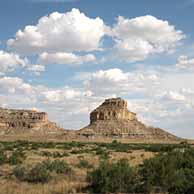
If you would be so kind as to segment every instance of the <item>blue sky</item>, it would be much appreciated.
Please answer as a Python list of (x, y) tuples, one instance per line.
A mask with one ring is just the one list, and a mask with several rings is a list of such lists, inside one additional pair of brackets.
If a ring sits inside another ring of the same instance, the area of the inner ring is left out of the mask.
[(182, 137), (194, 138), (194, 105), (194, 75), (194, 31), (192, 19), (194, 15), (194, 0), (173, 0), (169, 1), (141, 0), (108, 0), (104, 1), (100, 0), (4, 0), (0, 2), (0, 24), (1, 28), (0, 39), (0, 106), (16, 108), (35, 108), (48, 112), (50, 118), (66, 128), (79, 129), (88, 123), (89, 112), (106, 98), (120, 96), (127, 100), (129, 109), (138, 113), (139, 119), (150, 125), (162, 127), (173, 133)]

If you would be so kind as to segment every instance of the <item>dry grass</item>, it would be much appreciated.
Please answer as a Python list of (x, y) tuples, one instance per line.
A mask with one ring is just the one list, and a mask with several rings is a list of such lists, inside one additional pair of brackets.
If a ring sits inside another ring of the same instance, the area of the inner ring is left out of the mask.
[[(6, 164), (0, 166), (0, 194), (57, 194), (78, 193), (82, 193), (82, 189), (87, 186), (86, 178), (88, 169), (86, 168), (80, 168), (78, 164), (79, 164), (80, 160), (85, 160), (95, 168), (99, 165), (101, 157), (100, 155), (95, 154), (94, 148), (103, 148), (98, 145), (90, 143), (92, 144), (86, 144), (82, 147), (76, 146), (68, 148), (56, 148), (57, 146), (52, 147), (54, 148), (41, 148), (29, 150), (24, 150), (26, 157), (22, 162), (22, 165), (27, 166), (33, 166), (40, 162), (48, 159), (53, 160), (57, 159), (60, 160), (64, 160), (73, 169), (74, 173), (71, 175), (60, 174), (60, 175), (55, 174), (49, 182), (45, 184), (33, 184), (17, 180), (12, 173), (15, 166), (13, 166)], [(130, 150), (130, 149), (126, 152), (117, 152), (113, 150), (106, 148), (109, 153), (109, 159), (112, 161), (117, 161), (121, 159), (128, 159), (129, 162), (133, 167), (142, 163), (144, 159), (148, 159), (154, 157), (155, 153), (141, 149), (134, 150)], [(47, 156), (42, 155), (42, 152), (46, 152), (53, 153), (57, 152), (61, 154), (65, 152), (68, 155), (56, 158), (52, 156), (47, 157)], [(92, 150), (88, 152), (78, 152), (81, 150)], [(73, 150), (79, 151), (76, 153), (72, 153)], [(9, 154), (13, 151), (5, 151)]]
[[(110, 143), (115, 139), (108, 137), (101, 137), (91, 138), (87, 138), (76, 136), (68, 136), (64, 134), (60, 135), (53, 135), (43, 134), (45, 135), (37, 134), (39, 135), (26, 133), (22, 134), (6, 135), (0, 136), (0, 141), (14, 141), (21, 140), (39, 142), (69, 142), (73, 141), (84, 142), (99, 142)], [(136, 143), (159, 144), (178, 144), (183, 141), (186, 139), (181, 139), (181, 138), (176, 140), (164, 139), (148, 139), (126, 138), (118, 138), (117, 140), (122, 143)], [(194, 144), (194, 140), (185, 140), (187, 141), (191, 144)]]
[(12, 180), (0, 179), (0, 194), (57, 194), (76, 193), (81, 193), (81, 189), (88, 184), (83, 182), (73, 180), (73, 181), (68, 180), (50, 181), (49, 183), (45, 184), (31, 184), (23, 182), (15, 181), (17, 180)]
[(115, 152), (111, 153), (111, 160), (116, 161), (122, 159), (128, 159), (129, 162), (131, 166), (136, 166), (140, 164), (142, 164), (142, 163), (144, 159), (148, 159), (154, 157), (155, 153), (151, 152), (146, 152), (143, 150), (135, 150), (130, 153), (119, 152)]

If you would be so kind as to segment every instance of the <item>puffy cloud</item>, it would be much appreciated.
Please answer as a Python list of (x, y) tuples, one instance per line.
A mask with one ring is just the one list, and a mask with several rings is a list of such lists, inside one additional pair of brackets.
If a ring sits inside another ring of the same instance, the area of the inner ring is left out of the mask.
[(61, 102), (67, 99), (72, 99), (81, 95), (81, 93), (80, 92), (73, 89), (66, 88), (62, 90), (61, 89), (59, 90), (49, 90), (42, 93), (42, 94), (45, 98), (45, 100), (52, 102)]
[(78, 56), (73, 53), (76, 52), (83, 51), (88, 52), (101, 49), (102, 40), (105, 35), (112, 37), (115, 43), (114, 48), (115, 53), (114, 54), (122, 60), (131, 62), (144, 60), (150, 55), (158, 53), (173, 51), (177, 45), (185, 36), (181, 31), (176, 30), (174, 26), (169, 24), (168, 21), (161, 20), (149, 15), (129, 19), (119, 16), (116, 24), (112, 27), (105, 25), (103, 20), (99, 17), (95, 18), (90, 18), (75, 8), (68, 12), (62, 13), (54, 12), (47, 16), (41, 17), (36, 25), (28, 25), (22, 30), (18, 30), (14, 38), (7, 41), (8, 47), (17, 52), (28, 55), (35, 54), (41, 54), (40, 59), (45, 63), (55, 62), (61, 64), (67, 63), (76, 64), (81, 64), (85, 62), (90, 62), (96, 59), (93, 55)]
[(133, 95), (139, 93), (144, 92), (147, 90), (146, 88), (151, 86), (157, 84), (158, 79), (157, 75), (151, 72), (145, 72), (147, 73), (136, 71), (138, 72), (123, 72), (121, 69), (117, 68), (112, 68), (114, 69), (101, 70), (91, 73), (80, 73), (82, 74), (76, 76), (77, 79), (80, 79), (84, 81), (84, 85), (88, 88), (93, 91), (94, 95), (101, 96), (107, 96), (116, 95), (120, 96), (124, 95), (129, 94)]
[(91, 97), (93, 95), (92, 91), (88, 90), (84, 90), (80, 89), (71, 88), (67, 86), (63, 88), (57, 89), (48, 88), (42, 91), (39, 95), (44, 102), (49, 103), (63, 103), (67, 100), (73, 100), (86, 97)]
[(92, 78), (96, 78), (96, 79), (104, 81), (104, 80), (108, 80), (112, 82), (118, 82), (124, 80), (128, 79), (127, 78), (127, 74), (124, 73), (121, 69), (115, 68), (116, 69), (100, 70), (98, 72), (94, 73), (90, 76), (92, 76)]
[(120, 40), (115, 41), (118, 43), (115, 46), (116, 49), (118, 53), (116, 54), (121, 60), (128, 61), (132, 62), (139, 61), (146, 59), (150, 54), (154, 53), (154, 49), (149, 43), (144, 40), (139, 39), (135, 39), (131, 38), (132, 39), (126, 39), (122, 41)]
[(169, 94), (169, 99), (171, 99), (177, 101), (185, 101), (186, 100), (185, 96), (179, 93), (174, 91), (170, 91)]
[(14, 71), (18, 68), (20, 67), (21, 68), (24, 70), (30, 71), (34, 73), (39, 75), (41, 71), (42, 72), (45, 71), (45, 66), (41, 64), (32, 64), (28, 58), (21, 58), (18, 54), (6, 52), (7, 51), (0, 50), (0, 74), (5, 74)]
[(26, 65), (26, 59), (24, 59), (20, 58), (20, 56), (16, 54), (12, 53), (10, 53), (0, 50), (0, 73), (4, 74), (5, 73), (13, 71), (18, 67), (25, 67)]
[(33, 87), (29, 84), (24, 82), (21, 78), (15, 77), (4, 77), (0, 78), (0, 89), (1, 93), (9, 94), (13, 95), (18, 94), (26, 94), (26, 95), (34, 93), (33, 92)]
[(182, 88), (181, 91), (183, 94), (190, 95), (194, 95), (194, 90), (193, 90), (189, 88)]
[(10, 39), (7, 43), (9, 47), (19, 53), (28, 54), (34, 54), (44, 52), (62, 52), (85, 51), (91, 51), (99, 49), (100, 44), (101, 40), (105, 33), (105, 26), (103, 20), (99, 18), (95, 18), (95, 19), (87, 17), (85, 14), (74, 8), (70, 12), (64, 13), (53, 12), (49, 16), (45, 16), (39, 19), (38, 24), (33, 26), (26, 26), (23, 31), (19, 30), (16, 34), (14, 39)]
[(184, 102), (186, 101), (186, 97), (182, 94), (176, 91), (167, 91), (169, 92), (165, 92), (160, 96), (163, 98), (168, 100)]
[(34, 73), (36, 75), (40, 75), (40, 73), (45, 71), (45, 66), (44, 65), (36, 64), (31, 64), (27, 66), (27, 70)]
[(178, 42), (185, 37), (181, 31), (177, 31), (174, 26), (171, 25), (166, 21), (161, 20), (149, 15), (145, 16), (138, 17), (131, 19), (127, 19), (121, 16), (118, 17), (117, 23), (112, 29), (111, 34), (115, 39), (116, 44), (115, 47), (117, 50), (118, 54), (123, 60), (130, 61), (140, 61), (148, 57), (149, 55), (157, 53), (168, 52), (172, 51), (176, 47)]
[(34, 86), (28, 83), (27, 83), (22, 79), (18, 77), (4, 77), (0, 78), (0, 90), (1, 94), (10, 95), (12, 96), (17, 95), (29, 95), (35, 96), (37, 100), (39, 100), (43, 102), (61, 102), (68, 99), (69, 100), (82, 96), (91, 96), (91, 92), (89, 91), (82, 91), (78, 89), (74, 89), (70, 87), (64, 87), (57, 89), (55, 89), (39, 85)]
[(184, 69), (193, 68), (194, 66), (194, 58), (190, 58), (187, 56), (183, 55), (179, 57), (177, 61), (176, 67), (181, 68), (179, 69)]
[(42, 64), (64, 64), (77, 65), (85, 63), (92, 62), (96, 61), (96, 57), (92, 54), (89, 54), (81, 56), (76, 55), (72, 53), (59, 52), (57, 53), (49, 53), (43, 52), (45, 53), (40, 54), (39, 58), (39, 62)]

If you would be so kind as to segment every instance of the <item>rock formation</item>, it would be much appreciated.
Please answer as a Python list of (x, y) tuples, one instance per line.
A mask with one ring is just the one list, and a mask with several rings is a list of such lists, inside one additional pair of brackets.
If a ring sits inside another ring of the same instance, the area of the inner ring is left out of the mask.
[(49, 121), (47, 113), (43, 112), (39, 112), (34, 110), (24, 110), (4, 109), (0, 108), (0, 137), (6, 137), (11, 136), (17, 138), (24, 137), (37, 137), (40, 139), (44, 138), (45, 139), (52, 138), (63, 140), (78, 140), (87, 138), (91, 138), (95, 140), (97, 138), (118, 138), (148, 140), (177, 140), (178, 138), (167, 132), (161, 129), (152, 127), (148, 127), (138, 120), (135, 113), (128, 111), (127, 106), (127, 102), (119, 98), (111, 98), (113, 99), (108, 99), (93, 111), (91, 112), (90, 117), (90, 124), (84, 128), (79, 130), (65, 130), (59, 127), (54, 123)]
[(34, 110), (20, 110), (8, 109), (4, 109), (0, 108), (0, 133), (1, 135), (8, 134), (24, 133), (22, 132), (33, 133), (37, 132), (49, 134), (50, 133), (56, 133), (62, 131), (62, 129), (58, 127), (55, 123), (49, 121), (47, 113), (43, 112), (39, 112)]
[(149, 127), (145, 125), (139, 121), (138, 120), (135, 113), (128, 111), (127, 106), (127, 102), (120, 98), (114, 98), (110, 99), (106, 99), (104, 103), (103, 103), (93, 111), (91, 112), (90, 117), (90, 124), (84, 128), (79, 130), (79, 135), (89, 137), (97, 137), (101, 136), (108, 137), (118, 137), (126, 138), (149, 139), (175, 139), (177, 138), (173, 135), (161, 129), (152, 127)]
[(106, 121), (113, 120), (125, 120), (132, 121), (136, 119), (136, 114), (132, 112), (129, 112), (127, 108), (127, 102), (123, 100), (120, 98), (114, 98), (110, 99), (106, 99), (104, 103), (96, 109), (95, 110), (91, 112), (90, 117), (90, 124), (92, 124), (100, 120)]

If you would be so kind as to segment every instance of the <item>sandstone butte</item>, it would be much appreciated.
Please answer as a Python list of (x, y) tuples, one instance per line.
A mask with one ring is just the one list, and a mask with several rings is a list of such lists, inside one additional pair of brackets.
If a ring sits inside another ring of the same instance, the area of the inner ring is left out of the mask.
[(107, 99), (98, 107), (90, 113), (90, 124), (82, 129), (80, 129), (79, 134), (83, 136), (94, 137), (100, 136), (111, 137), (117, 137), (133, 139), (160, 139), (173, 140), (177, 139), (177, 137), (159, 128), (155, 128), (153, 127), (147, 126), (141, 122), (137, 119), (136, 113), (130, 112), (127, 108), (127, 102), (124, 100), (120, 98), (114, 98), (110, 99)]
[(22, 110), (4, 109), (0, 108), (0, 136), (6, 135), (31, 134), (41, 136), (41, 134), (50, 135), (57, 135), (60, 139), (64, 138), (65, 139), (71, 140), (81, 139), (85, 140), (89, 139), (108, 138), (134, 139), (149, 140), (165, 140), (174, 141), (178, 139), (177, 137), (159, 128), (147, 126), (138, 120), (135, 113), (131, 112), (127, 109), (127, 102), (120, 98), (113, 98), (111, 99), (107, 99), (98, 107), (90, 113), (90, 124), (87, 126), (79, 130), (65, 130), (59, 127), (54, 123), (48, 120), (48, 116), (47, 113), (30, 110)]

